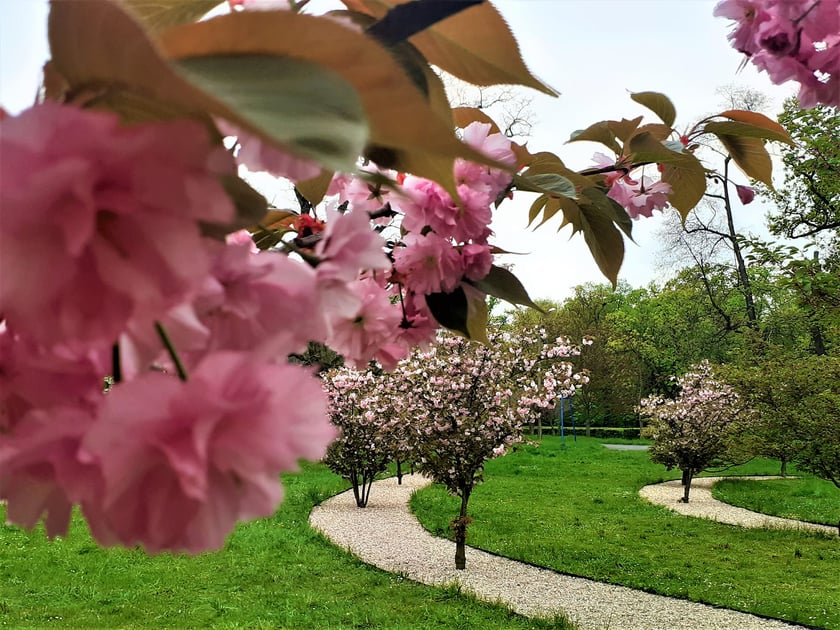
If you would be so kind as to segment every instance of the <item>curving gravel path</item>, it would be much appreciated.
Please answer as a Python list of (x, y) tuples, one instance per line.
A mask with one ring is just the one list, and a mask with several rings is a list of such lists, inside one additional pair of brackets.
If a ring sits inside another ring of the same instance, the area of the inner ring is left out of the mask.
[(438, 585), (456, 583), (481, 599), (503, 603), (522, 615), (548, 617), (562, 612), (582, 630), (599, 630), (620, 628), (624, 630), (766, 630), (802, 627), (752, 615), (557, 573), (467, 547), (465, 571), (454, 570), (454, 542), (430, 535), (411, 513), (408, 504), (411, 494), (431, 482), (418, 474), (403, 477), (402, 486), (391, 478), (376, 482), (367, 509), (356, 508), (351, 490), (333, 497), (315, 508), (309, 518), (311, 525), (334, 542), (368, 563), (425, 584)]
[[(699, 477), (692, 481), (688, 504), (680, 502), (684, 490), (679, 480), (645, 486), (638, 493), (649, 502), (666, 507), (683, 515), (713, 520), (722, 523), (754, 528), (792, 529), (823, 532), (837, 536), (838, 531), (836, 527), (771, 516), (727, 504), (713, 498), (711, 490), (712, 485), (726, 477)], [(740, 477), (727, 477), (731, 479), (761, 480), (782, 478), (777, 476), (744, 476)]]

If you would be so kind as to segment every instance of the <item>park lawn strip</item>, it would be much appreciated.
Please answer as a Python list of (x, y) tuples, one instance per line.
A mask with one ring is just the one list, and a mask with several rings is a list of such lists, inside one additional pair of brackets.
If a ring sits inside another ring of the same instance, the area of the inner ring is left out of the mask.
[[(557, 437), (546, 437), (539, 447), (527, 445), (486, 465), (486, 483), (477, 487), (471, 500), (468, 545), (566, 573), (818, 627), (840, 629), (840, 541), (837, 537), (778, 530), (751, 530), (683, 516), (646, 502), (637, 495), (642, 486), (678, 477), (678, 471), (665, 472), (664, 467), (651, 463), (645, 451), (615, 451), (604, 448), (600, 440), (583, 438), (561, 444)], [(437, 535), (449, 535), (448, 522), (457, 512), (458, 504), (441, 487), (433, 486), (416, 493), (410, 505), (424, 526)], [(778, 462), (761, 460), (730, 470), (726, 474), (777, 474)]]
[(836, 526), (840, 520), (840, 490), (828, 481), (810, 477), (764, 480), (725, 480), (716, 484), (712, 491), (714, 497), (727, 503), (770, 515), (800, 520), (832, 526)]
[(548, 621), (526, 619), (501, 607), (479, 602), (456, 589), (426, 587), (366, 565), (335, 546), (308, 526), (308, 516), (314, 504), (347, 488), (347, 484), (321, 465), (305, 464), (301, 474), (285, 476), (286, 499), (274, 517), (238, 526), (222, 551), (194, 556), (163, 554), (151, 557), (140, 550), (102, 549), (92, 541), (81, 518), (75, 517), (69, 537), (48, 542), (41, 527), (30, 533), (7, 525), (0, 530), (0, 626), (19, 628), (198, 628), (369, 628), (524, 629), (571, 628), (560, 619)]

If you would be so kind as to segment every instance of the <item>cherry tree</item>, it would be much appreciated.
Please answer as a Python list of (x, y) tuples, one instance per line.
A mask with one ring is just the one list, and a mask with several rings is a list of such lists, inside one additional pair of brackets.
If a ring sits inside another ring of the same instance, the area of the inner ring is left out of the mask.
[(456, 544), (455, 565), (457, 569), (465, 569), (466, 530), (469, 523), (468, 503), (474, 487), (482, 481), (485, 462), (504, 453), (514, 444), (522, 440), (523, 423), (535, 409), (553, 405), (559, 395), (568, 395), (587, 381), (586, 375), (574, 372), (571, 362), (560, 360), (578, 352), (566, 339), (558, 339), (550, 343), (543, 342), (537, 355), (528, 356), (523, 349), (534, 341), (501, 332), (492, 336), (491, 345), (476, 344), (461, 337), (442, 335), (430, 350), (418, 352), (402, 363), (387, 377), (399, 383), (391, 390), (401, 392), (401, 413), (404, 420), (416, 426), (420, 435), (418, 469), (461, 499), (459, 515), (451, 522)]
[(682, 481), (685, 490), (681, 501), (687, 503), (693, 478), (710, 467), (733, 464), (731, 441), (736, 431), (745, 429), (752, 417), (750, 410), (744, 407), (739, 397), (729, 385), (717, 379), (710, 364), (706, 361), (692, 367), (675, 381), (679, 391), (674, 399), (666, 399), (656, 396), (651, 396), (641, 401), (640, 414), (648, 421), (641, 435), (654, 441), (648, 452), (654, 462), (665, 465), (668, 470), (676, 468), (682, 471)]
[(338, 437), (328, 448), (323, 461), (333, 471), (351, 482), (357, 506), (362, 508), (367, 506), (372, 485), (378, 475), (385, 471), (389, 462), (396, 462), (398, 482), (402, 481), (402, 464), (413, 460), (417, 445), (417, 429), (397, 411), (403, 404), (398, 393), (390, 388), (397, 382), (379, 368), (360, 371), (345, 367), (324, 374), (322, 380), (328, 396), (330, 419), (339, 431)]

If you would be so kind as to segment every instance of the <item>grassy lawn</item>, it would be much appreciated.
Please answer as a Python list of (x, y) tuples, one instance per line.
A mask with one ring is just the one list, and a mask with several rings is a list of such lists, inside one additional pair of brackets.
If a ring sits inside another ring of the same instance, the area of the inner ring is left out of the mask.
[(320, 465), (309, 465), (302, 474), (287, 477), (285, 504), (274, 517), (238, 527), (223, 551), (195, 557), (167, 555), (149, 556), (137, 550), (101, 549), (93, 544), (82, 521), (76, 521), (68, 538), (48, 542), (40, 529), (31, 533), (12, 527), (1, 527), (0, 536), (0, 626), (12, 628), (287, 628), (331, 629), (336, 628), (498, 628), (564, 628), (562, 621), (546, 622), (527, 620), (502, 608), (480, 603), (453, 590), (425, 587), (362, 564), (312, 530), (306, 522), (312, 505), (346, 488), (344, 482)]
[[(678, 472), (651, 463), (645, 451), (608, 451), (595, 439), (567, 439), (564, 447), (556, 437), (547, 437), (540, 447), (530, 446), (487, 464), (486, 483), (476, 488), (469, 507), (473, 519), (467, 544), (563, 572), (819, 627), (840, 629), (840, 539), (823, 535), (773, 530), (750, 530), (682, 516), (642, 501), (637, 492), (644, 485), (678, 477)], [(411, 505), (423, 524), (438, 535), (448, 535), (448, 522), (457, 512), (457, 502), (441, 487), (434, 486), (416, 494)], [(727, 474), (777, 474), (779, 463), (765, 460), (727, 471)]]
[(840, 518), (840, 490), (828, 481), (808, 477), (804, 478), (768, 480), (729, 480), (718, 483), (713, 487), (713, 496), (728, 503), (771, 515), (836, 526)]

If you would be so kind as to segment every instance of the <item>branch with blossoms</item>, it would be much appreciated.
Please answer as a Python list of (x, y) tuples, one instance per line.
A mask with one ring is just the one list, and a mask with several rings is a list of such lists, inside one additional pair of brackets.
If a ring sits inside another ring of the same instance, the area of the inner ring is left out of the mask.
[[(665, 200), (685, 214), (705, 193), (705, 171), (688, 146), (669, 145), (673, 105), (656, 92), (632, 95), (662, 119), (663, 125), (621, 120), (598, 123), (573, 139), (600, 141), (614, 150), (621, 175), (608, 185), (605, 176), (570, 170), (553, 153), (533, 153), (510, 141), (480, 110), (450, 109), (433, 65), (474, 84), (520, 84), (554, 96), (555, 92), (528, 72), (513, 35), (493, 4), (345, 0), (346, 14), (307, 15), (307, 2), (257, 2), (230, 0), (231, 13), (204, 19), (208, 4), (130, 0), (65, 0), (51, 4), (48, 24), (50, 51), (37, 104), (18, 115), (0, 118), (0, 207), (0, 269), (0, 494), (11, 521), (29, 528), (43, 518), (49, 536), (67, 533), (72, 506), (79, 505), (97, 542), (194, 553), (220, 547), (237, 520), (272, 515), (283, 495), (278, 473), (295, 468), (298, 458), (321, 458), (337, 431), (328, 420), (328, 401), (317, 380), (294, 360), (314, 342), (330, 346), (358, 368), (374, 360), (391, 369), (414, 348), (428, 344), (441, 326), (487, 343), (487, 295), (535, 307), (516, 276), (495, 262), (489, 226), (494, 205), (510, 192), (537, 193), (530, 218), (558, 214), (583, 233), (600, 268), (615, 284), (633, 214)], [(744, 170), (764, 139), (786, 140), (785, 132), (759, 116), (730, 110), (702, 128), (718, 136)], [(239, 175), (242, 165), (293, 181), (302, 211), (270, 209), (265, 198)], [(663, 165), (660, 184), (629, 178), (634, 168), (649, 161)]]

